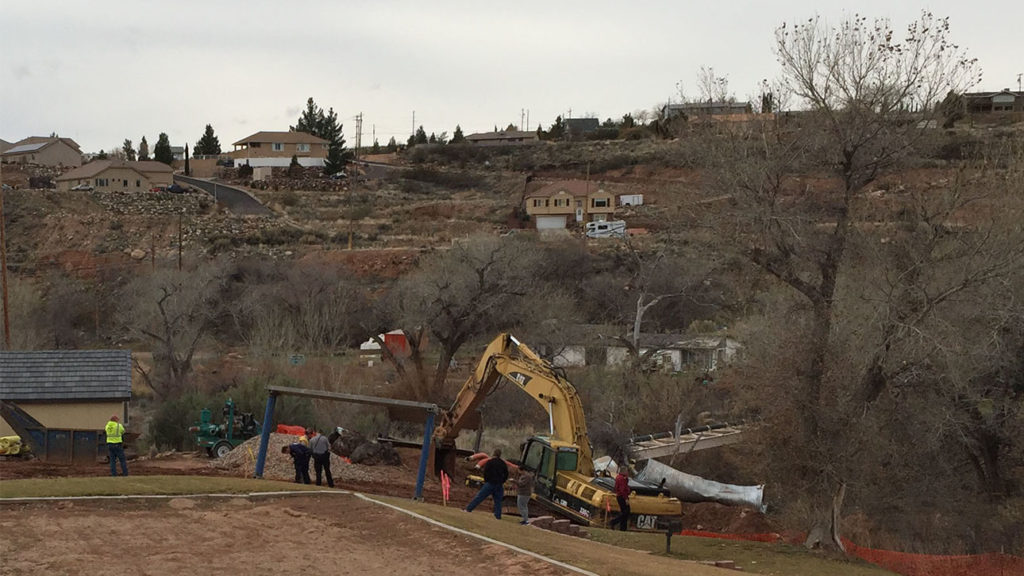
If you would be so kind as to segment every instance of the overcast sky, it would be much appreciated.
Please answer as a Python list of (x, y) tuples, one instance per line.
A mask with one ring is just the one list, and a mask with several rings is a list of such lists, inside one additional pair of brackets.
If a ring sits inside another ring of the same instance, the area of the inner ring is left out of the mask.
[[(759, 80), (776, 76), (779, 70), (771, 51), (774, 29), (781, 23), (819, 15), (835, 23), (851, 11), (812, 0), (696, 2), (672, 1), (522, 1), (501, 3), (478, 1), (209, 1), (40, 0), (32, 2), (4, 2), (0, 17), (0, 138), (10, 141), (55, 132), (75, 139), (85, 151), (118, 148), (127, 137), (137, 146), (144, 135), (152, 148), (160, 132), (167, 132), (173, 145), (194, 144), (211, 123), (224, 148), (258, 130), (285, 130), (295, 122), (308, 97), (338, 113), (348, 145), (355, 144), (355, 115), (363, 113), (363, 145), (371, 145), (373, 132), (383, 146), (392, 135), (404, 142), (415, 125), (439, 134), (460, 124), (465, 134), (521, 123), (529, 110), (529, 129), (550, 125), (556, 116), (614, 118), (678, 98), (677, 84), (695, 95), (697, 73), (703, 64), (728, 77), (730, 89), (741, 101), (755, 93)], [(856, 10), (870, 17), (887, 17), (900, 29), (927, 8), (937, 16), (950, 16), (953, 40), (968, 49), (984, 70), (980, 90), (1018, 89), (1018, 74), (1024, 71), (1024, 1), (993, 0), (980, 4), (958, 0), (935, 0), (919, 4), (895, 0), (859, 0)]]

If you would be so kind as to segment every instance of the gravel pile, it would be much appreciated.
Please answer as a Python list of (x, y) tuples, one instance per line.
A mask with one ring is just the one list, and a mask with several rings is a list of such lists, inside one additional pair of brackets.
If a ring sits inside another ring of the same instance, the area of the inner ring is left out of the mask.
[[(263, 477), (268, 479), (290, 481), (294, 481), (294, 466), (291, 456), (281, 453), (282, 446), (297, 442), (297, 436), (275, 433), (270, 434)], [(240, 476), (251, 477), (255, 470), (255, 461), (261, 437), (257, 436), (249, 439), (231, 451), (223, 458), (214, 461), (212, 465), (218, 468), (229, 470), (237, 470)], [(360, 482), (378, 482), (387, 478), (386, 472), (370, 466), (352, 464), (332, 452), (331, 457), (331, 471), (336, 483), (345, 481)], [(310, 466), (311, 477), (315, 483), (315, 472), (311, 461)]]

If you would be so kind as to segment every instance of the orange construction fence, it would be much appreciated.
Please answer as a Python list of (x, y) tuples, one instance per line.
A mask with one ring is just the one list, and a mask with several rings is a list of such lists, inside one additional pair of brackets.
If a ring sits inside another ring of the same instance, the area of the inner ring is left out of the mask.
[[(859, 546), (846, 539), (842, 539), (848, 554), (905, 576), (1017, 576), (1024, 575), (1024, 558), (1005, 554), (953, 555), (939, 555), (919, 554), (875, 549)], [(762, 534), (728, 534), (691, 530), (682, 530), (679, 535), (735, 540), (766, 542), (784, 542), (795, 544), (803, 541), (803, 535), (770, 533)]]

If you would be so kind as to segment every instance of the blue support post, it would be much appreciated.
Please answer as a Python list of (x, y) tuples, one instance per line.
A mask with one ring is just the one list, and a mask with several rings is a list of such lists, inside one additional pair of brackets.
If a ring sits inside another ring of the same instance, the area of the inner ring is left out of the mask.
[(262, 478), (264, 469), (274, 413), (277, 395), (276, 393), (271, 393), (268, 397), (262, 428), (260, 443), (257, 455), (256, 464), (254, 475), (255, 478)]
[(434, 427), (434, 421), (435, 415), (433, 411), (428, 411), (424, 431), (424, 437), (418, 471), (414, 500), (418, 501), (422, 501), (423, 486), (425, 480), (425, 476)]

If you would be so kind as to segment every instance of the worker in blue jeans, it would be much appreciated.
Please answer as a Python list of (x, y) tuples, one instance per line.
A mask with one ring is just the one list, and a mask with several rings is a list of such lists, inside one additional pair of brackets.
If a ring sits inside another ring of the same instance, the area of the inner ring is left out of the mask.
[(493, 497), (494, 505), (494, 517), (501, 520), (502, 504), (504, 496), (504, 484), (510, 475), (507, 465), (501, 457), (501, 449), (495, 449), (493, 455), (485, 464), (483, 470), (484, 484), (478, 493), (464, 510), (469, 513), (489, 496)]
[(123, 446), (123, 438), (125, 431), (124, 426), (120, 423), (118, 415), (112, 415), (105, 427), (105, 432), (110, 466), (111, 476), (117, 476), (116, 463), (119, 459), (123, 477), (128, 475), (125, 452)]

